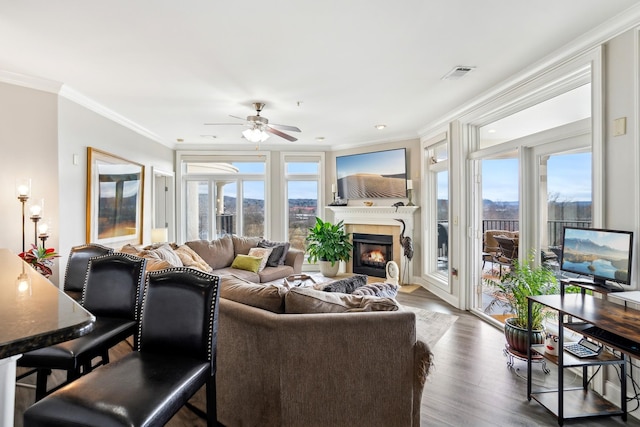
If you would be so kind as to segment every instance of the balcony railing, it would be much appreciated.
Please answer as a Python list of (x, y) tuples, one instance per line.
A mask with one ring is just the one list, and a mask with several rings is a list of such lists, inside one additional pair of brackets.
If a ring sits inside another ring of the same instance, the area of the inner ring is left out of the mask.
[[(565, 227), (587, 228), (591, 227), (591, 220), (548, 220), (547, 224), (548, 242), (549, 246), (558, 246), (562, 244), (563, 231)], [(519, 221), (511, 219), (487, 219), (483, 221), (483, 233), (487, 230), (496, 230), (519, 231)]]

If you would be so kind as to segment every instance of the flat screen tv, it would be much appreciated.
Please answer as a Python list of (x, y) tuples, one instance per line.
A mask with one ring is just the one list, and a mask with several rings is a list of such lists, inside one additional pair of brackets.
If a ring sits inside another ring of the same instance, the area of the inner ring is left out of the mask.
[(567, 272), (590, 277), (595, 285), (606, 286), (608, 282), (615, 282), (620, 285), (630, 285), (632, 261), (633, 233), (629, 231), (585, 228), (564, 227), (561, 259), (561, 270)]
[(337, 188), (338, 196), (342, 199), (396, 198), (403, 198), (407, 196), (407, 181), (406, 148), (388, 150), (336, 157)]

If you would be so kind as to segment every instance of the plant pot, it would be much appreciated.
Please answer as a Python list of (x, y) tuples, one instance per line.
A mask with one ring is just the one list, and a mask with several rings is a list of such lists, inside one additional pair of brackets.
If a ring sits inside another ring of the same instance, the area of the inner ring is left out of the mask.
[[(505, 322), (504, 332), (507, 343), (510, 349), (516, 353), (525, 354), (527, 353), (527, 346), (528, 342), (527, 340), (528, 330), (525, 328), (521, 328), (512, 324), (515, 318), (508, 318)], [(532, 330), (532, 339), (531, 344), (543, 344), (545, 341), (545, 335), (544, 330)]]
[(338, 273), (340, 262), (336, 261), (332, 267), (331, 262), (327, 261), (319, 261), (320, 270), (322, 275), (326, 277), (335, 277)]

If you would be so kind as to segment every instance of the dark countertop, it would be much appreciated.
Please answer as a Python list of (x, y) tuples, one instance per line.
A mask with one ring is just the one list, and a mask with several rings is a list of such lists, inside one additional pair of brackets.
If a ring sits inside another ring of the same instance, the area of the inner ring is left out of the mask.
[[(13, 253), (6, 249), (0, 249), (0, 359), (59, 343), (86, 334), (92, 330), (95, 317)], [(30, 285), (23, 289), (18, 289), (18, 278), (23, 274), (28, 276)]]

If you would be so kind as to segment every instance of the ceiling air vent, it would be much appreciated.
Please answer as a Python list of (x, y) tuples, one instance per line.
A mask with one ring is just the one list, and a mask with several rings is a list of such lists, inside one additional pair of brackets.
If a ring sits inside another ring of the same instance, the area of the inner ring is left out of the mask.
[(442, 78), (442, 80), (452, 80), (459, 79), (463, 77), (476, 68), (477, 67), (471, 66), (456, 66), (450, 71), (445, 75)]

